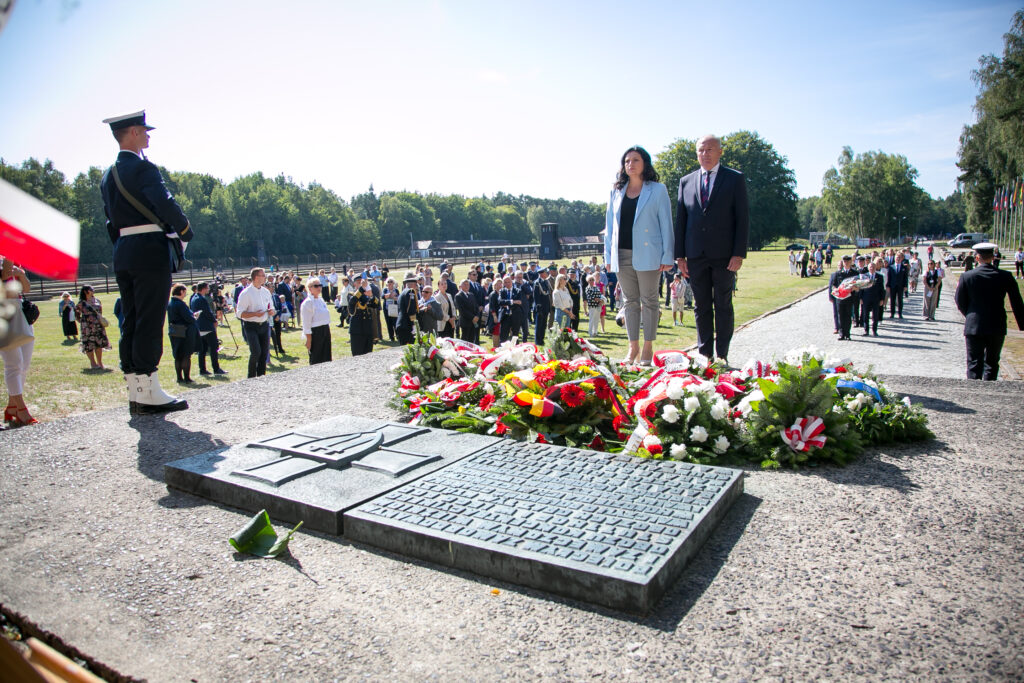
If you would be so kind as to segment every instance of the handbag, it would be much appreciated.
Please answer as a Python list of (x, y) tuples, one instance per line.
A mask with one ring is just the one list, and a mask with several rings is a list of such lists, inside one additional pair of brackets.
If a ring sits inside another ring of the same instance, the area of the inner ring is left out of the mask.
[(170, 337), (179, 338), (185, 338), (187, 331), (187, 326), (183, 324), (174, 324), (172, 323), (168, 325), (168, 332)]
[(91, 305), (86, 303), (85, 305), (97, 315), (98, 321), (103, 328), (107, 328), (109, 325), (109, 321), (96, 309)]
[[(154, 215), (152, 211), (142, 204), (133, 196), (127, 192), (122, 183), (115, 163), (111, 167), (111, 174), (120, 192), (131, 205), (153, 224), (162, 227), (166, 232), (168, 228), (164, 222)], [(184, 245), (174, 231), (165, 233), (168, 237), (168, 249), (171, 272), (176, 273), (181, 270), (184, 260)]]
[(7, 351), (19, 348), (34, 338), (31, 328), (24, 315), (20, 315), (14, 314), (7, 322), (6, 329), (6, 333), (0, 336), (0, 351)]
[(22, 310), (28, 324), (31, 325), (37, 321), (40, 315), (40, 311), (37, 305), (33, 302), (24, 298), (22, 301)]

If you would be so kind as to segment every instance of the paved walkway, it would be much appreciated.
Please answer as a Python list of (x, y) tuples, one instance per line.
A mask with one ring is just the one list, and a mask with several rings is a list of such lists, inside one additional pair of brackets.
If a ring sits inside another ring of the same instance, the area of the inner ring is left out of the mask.
[(839, 341), (834, 332), (832, 306), (825, 289), (778, 312), (754, 321), (736, 332), (730, 351), (730, 360), (733, 365), (741, 365), (750, 357), (768, 360), (773, 356), (783, 357), (789, 350), (812, 345), (851, 360), (858, 369), (872, 367), (877, 374), (959, 378), (965, 377), (965, 352), (963, 336), (963, 317), (956, 308), (953, 299), (954, 286), (947, 285), (941, 294), (935, 322), (925, 321), (922, 315), (923, 292), (919, 290), (904, 301), (903, 319), (891, 319), (887, 310), (879, 328), (879, 336), (864, 337), (862, 328), (853, 328), (851, 341)]

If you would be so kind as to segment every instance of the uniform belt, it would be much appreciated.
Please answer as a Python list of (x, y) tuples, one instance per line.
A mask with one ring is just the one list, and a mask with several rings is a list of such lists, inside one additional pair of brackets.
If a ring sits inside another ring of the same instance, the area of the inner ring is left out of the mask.
[(164, 233), (168, 239), (181, 239), (177, 233), (166, 233), (162, 227), (155, 224), (144, 224), (135, 226), (127, 227), (119, 229), (119, 236), (124, 237), (142, 234), (155, 233)]

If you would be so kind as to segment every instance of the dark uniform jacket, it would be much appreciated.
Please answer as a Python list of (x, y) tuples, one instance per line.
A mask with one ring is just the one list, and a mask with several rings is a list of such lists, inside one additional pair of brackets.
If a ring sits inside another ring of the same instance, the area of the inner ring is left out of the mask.
[(542, 313), (551, 309), (551, 293), (553, 288), (553, 284), (550, 278), (544, 279), (539, 277), (533, 284), (533, 305), (535, 310)]
[[(418, 298), (416, 292), (409, 288), (404, 288), (401, 293), (398, 302), (398, 316), (395, 328), (411, 332), (413, 329), (413, 321), (417, 319), (418, 305)], [(350, 298), (350, 311), (351, 309), (351, 296)]]
[[(376, 331), (373, 319), (376, 310), (375, 306), (379, 306), (379, 300), (370, 293), (357, 290), (349, 296), (348, 304), (350, 316), (350, 335), (374, 335)], [(411, 321), (408, 326), (411, 328)]]
[(185, 327), (185, 337), (170, 336), (172, 352), (176, 358), (185, 355), (189, 355), (198, 349), (200, 339), (197, 324), (188, 305), (178, 298), (171, 297), (167, 307), (168, 333), (172, 332), (170, 325), (180, 325)]
[(965, 317), (964, 335), (984, 335), (1005, 336), (1007, 327), (1004, 296), (1009, 296), (1011, 307), (1019, 329), (1024, 331), (1024, 304), (1017, 284), (1014, 278), (1009, 272), (997, 269), (991, 264), (983, 264), (961, 275), (955, 295), (956, 306)]
[(209, 299), (197, 293), (192, 295), (189, 306), (192, 312), (200, 312), (200, 316), (196, 320), (197, 325), (200, 332), (214, 332), (216, 319), (208, 300)]
[(852, 270), (847, 270), (840, 268), (831, 275), (829, 290), (829, 299), (834, 302), (842, 302), (834, 297), (833, 292), (842, 282), (843, 280), (857, 274)]
[[(162, 269), (172, 265), (173, 250), (181, 247), (163, 234), (153, 233), (120, 237), (120, 228), (150, 224), (150, 220), (143, 216), (121, 193), (108, 168), (100, 182), (107, 218), (106, 227), (113, 246), (114, 272), (135, 269)], [(121, 150), (115, 162), (121, 181), (127, 192), (159, 218), (165, 233), (176, 233), (184, 243), (192, 239), (193, 233), (183, 212), (167, 190), (159, 171), (155, 165), (130, 151)]]

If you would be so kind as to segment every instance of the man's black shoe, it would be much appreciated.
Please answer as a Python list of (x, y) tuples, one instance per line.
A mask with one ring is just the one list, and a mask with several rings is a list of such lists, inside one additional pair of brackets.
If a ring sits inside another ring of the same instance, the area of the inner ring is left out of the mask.
[(215, 370), (214, 370), (213, 374), (218, 375), (225, 375), (229, 374), (224, 370), (219, 368)]
[(212, 373), (206, 370), (200, 370), (199, 374), (202, 375), (206, 376), (207, 375), (211, 375)]

